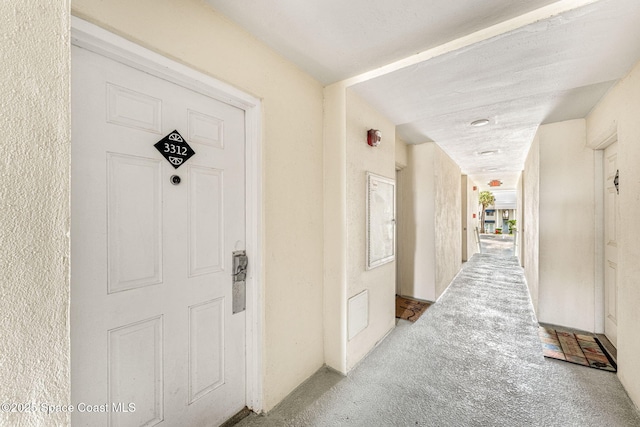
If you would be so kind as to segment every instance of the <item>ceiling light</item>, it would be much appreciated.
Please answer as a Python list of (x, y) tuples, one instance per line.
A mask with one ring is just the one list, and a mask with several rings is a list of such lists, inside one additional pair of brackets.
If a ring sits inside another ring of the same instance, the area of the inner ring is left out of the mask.
[(479, 119), (472, 122), (471, 121), (471, 126), (478, 127), (484, 126), (490, 123), (488, 119)]
[(500, 170), (497, 168), (487, 168), (489, 169), (485, 169), (485, 170), (491, 172)]
[(498, 151), (494, 150), (490, 150), (486, 151), (478, 152), (479, 155), (484, 156), (492, 155), (496, 153)]

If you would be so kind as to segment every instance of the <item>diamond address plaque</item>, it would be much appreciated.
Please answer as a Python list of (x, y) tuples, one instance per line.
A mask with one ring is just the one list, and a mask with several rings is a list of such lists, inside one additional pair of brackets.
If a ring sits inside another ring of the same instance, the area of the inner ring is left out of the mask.
[(155, 144), (154, 146), (176, 170), (180, 166), (195, 154), (195, 152), (187, 143), (176, 129)]

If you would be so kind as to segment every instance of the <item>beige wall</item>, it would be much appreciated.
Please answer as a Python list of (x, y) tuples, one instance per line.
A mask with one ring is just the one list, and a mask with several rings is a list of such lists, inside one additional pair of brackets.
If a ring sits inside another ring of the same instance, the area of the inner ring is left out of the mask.
[[(393, 159), (403, 161), (403, 146), (393, 147), (384, 161), (355, 159), (365, 147), (348, 145), (361, 137), (347, 138), (346, 99), (344, 88), (337, 90), (336, 131), (341, 141), (334, 151), (323, 150), (323, 90), (321, 85), (199, 0), (127, 1), (73, 0), (73, 12), (142, 45), (231, 84), (263, 100), (264, 280), (264, 407), (269, 410), (334, 354), (346, 371), (345, 299), (361, 289), (370, 287), (370, 318), (380, 317), (349, 344), (349, 366), (355, 364), (392, 325), (386, 300), (393, 296), (392, 263), (370, 272), (360, 271), (359, 259), (347, 261), (347, 246), (354, 257), (365, 257), (346, 229), (363, 233), (360, 202), (354, 197), (347, 210), (347, 194), (365, 193), (356, 172), (347, 171), (347, 161), (357, 160), (357, 167), (379, 169), (379, 173), (393, 178)], [(69, 402), (69, 356), (68, 309), (69, 287), (68, 195), (69, 181), (69, 4), (64, 1), (0, 5), (4, 57), (0, 67), (4, 157), (0, 171), (5, 182), (0, 191), (1, 282), (0, 353), (0, 401)], [(636, 283), (640, 273), (640, 223), (634, 219), (640, 208), (640, 167), (640, 66), (636, 69), (611, 91), (586, 120), (586, 143), (593, 149), (614, 131), (620, 141), (621, 177), (620, 214), (625, 230), (620, 242), (620, 271), (619, 376), (636, 405), (640, 405), (640, 341), (635, 338), (640, 319), (640, 288)], [(408, 210), (406, 244), (414, 256), (402, 261), (403, 289), (416, 293), (415, 284), (420, 284), (423, 299), (437, 299), (459, 267), (459, 247), (460, 219), (448, 211), (460, 212), (460, 171), (433, 143), (406, 148)], [(549, 212), (539, 227), (538, 216), (558, 195), (548, 184), (559, 178), (567, 178), (571, 189), (584, 190), (560, 163), (577, 155), (579, 177), (590, 178), (586, 166), (588, 155), (575, 144), (581, 137), (574, 122), (545, 127), (534, 141), (523, 172), (523, 264), (534, 303), (538, 309), (538, 236), (541, 229), (545, 248), (553, 244), (544, 226), (574, 235), (578, 225), (564, 226), (565, 214)], [(327, 188), (337, 190), (337, 261), (341, 283), (333, 289), (335, 301), (329, 300), (323, 268), (328, 258), (322, 241), (331, 242), (323, 219), (333, 205), (318, 195), (327, 195)], [(386, 119), (349, 94), (349, 135), (362, 132), (359, 127), (378, 127), (389, 137), (395, 133)], [(68, 416), (60, 415), (29, 414), (28, 422), (19, 415), (0, 413), (0, 424), (68, 424)], [(565, 301), (568, 295), (545, 276), (541, 307), (548, 315), (547, 299), (555, 294)], [(338, 335), (331, 353), (326, 351), (326, 337), (335, 330)], [(585, 201), (572, 200), (569, 209), (582, 209), (591, 196), (583, 194)], [(573, 284), (579, 300), (590, 301), (581, 285)], [(338, 163), (332, 170), (322, 163), (337, 153)], [(564, 275), (578, 273), (573, 263), (558, 270)], [(565, 148), (550, 145), (560, 137), (570, 140)], [(322, 319), (337, 311), (331, 330)], [(395, 140), (384, 138), (380, 150), (388, 150)], [(305, 304), (305, 317), (289, 306)], [(549, 259), (545, 259), (540, 271), (549, 271)], [(582, 237), (566, 240), (580, 245)], [(436, 265), (436, 245), (441, 254)], [(541, 154), (546, 162), (539, 170)]]
[(395, 146), (395, 159), (396, 169), (402, 169), (406, 167), (408, 163), (408, 148), (406, 143), (400, 139), (396, 137)]
[(434, 301), (440, 296), (460, 269), (462, 249), (461, 242), (461, 170), (434, 142), (408, 146), (408, 166), (403, 171), (402, 217), (398, 219), (402, 225), (398, 239), (402, 256), (399, 260), (400, 288), (403, 295), (425, 300)]
[[(98, 24), (142, 45), (237, 87), (263, 100), (263, 148), (264, 248), (264, 401), (265, 409), (270, 409), (324, 363), (322, 314), (323, 252), (323, 192), (323, 153), (322, 148), (323, 86), (199, 0), (132, 1), (124, 0), (73, 0), (73, 14)], [(305, 306), (305, 315), (291, 308)]]
[(461, 171), (455, 162), (438, 147), (436, 146), (434, 161), (434, 168), (436, 176), (435, 189), (435, 242), (436, 264), (436, 299), (440, 297), (461, 268), (461, 224), (460, 220), (461, 208)]
[(400, 295), (402, 294), (401, 284), (403, 280), (402, 278), (403, 272), (401, 266), (401, 260), (407, 257), (404, 253), (405, 247), (404, 243), (399, 240), (407, 237), (407, 231), (403, 219), (408, 216), (404, 211), (411, 203), (411, 194), (406, 190), (407, 182), (408, 148), (407, 144), (396, 136), (395, 153), (396, 177), (396, 293)]
[[(0, 33), (2, 57), (0, 64), (0, 126), (3, 130), (2, 137), (3, 160), (0, 164), (2, 183), (0, 187), (0, 295), (0, 403), (48, 402), (70, 404), (68, 308), (69, 290), (69, 241), (68, 237), (70, 148), (69, 89), (69, 2), (53, 2), (0, 2)], [(0, 425), (64, 425), (70, 421), (66, 414), (18, 413), (0, 412)]]
[(434, 155), (436, 145), (431, 143), (416, 145), (408, 145), (408, 166), (401, 172), (402, 180), (400, 188), (402, 192), (399, 222), (401, 226), (398, 232), (399, 272), (399, 286), (401, 295), (429, 301), (435, 301), (435, 274), (436, 268), (435, 243), (435, 190)]
[(536, 135), (531, 145), (529, 152), (525, 161), (525, 166), (522, 175), (522, 219), (520, 227), (522, 251), (523, 256), (521, 261), (524, 267), (525, 276), (536, 315), (539, 311), (539, 238), (539, 211), (540, 207), (539, 194), (540, 160), (540, 148), (539, 137)]
[[(354, 367), (395, 325), (395, 261), (366, 271), (366, 173), (370, 172), (395, 180), (395, 125), (371, 107), (353, 92), (347, 90), (347, 114), (346, 135), (347, 147), (347, 233), (348, 239), (347, 298), (351, 298), (364, 290), (368, 290), (369, 307), (368, 326), (348, 342), (347, 351), (347, 369)], [(382, 140), (379, 146), (374, 148), (367, 144), (367, 129), (379, 129), (382, 133)]]
[(517, 220), (516, 227), (517, 230), (516, 235), (516, 244), (517, 246), (516, 251), (516, 255), (519, 257), (520, 265), (524, 267), (524, 249), (522, 243), (523, 219), (524, 197), (524, 179), (523, 174), (520, 174), (517, 184), (516, 191), (516, 202), (515, 219)]
[(326, 365), (343, 374), (347, 373), (347, 272), (347, 222), (346, 189), (347, 175), (346, 164), (347, 160), (346, 139), (346, 88), (339, 83), (324, 88), (324, 119), (323, 150), (324, 183), (323, 192), (324, 232), (324, 278), (323, 291), (324, 356)]
[[(401, 171), (397, 172), (397, 180), (396, 215), (397, 219), (396, 238), (396, 276), (397, 294), (405, 296), (409, 296), (413, 294), (413, 288), (415, 272), (413, 268), (413, 258), (415, 250), (416, 240), (414, 206), (415, 200), (413, 194), (413, 166), (409, 167), (412, 161), (412, 157), (408, 155), (407, 160), (407, 165)], [(407, 152), (414, 150), (413, 146), (407, 146)]]
[(587, 145), (591, 148), (596, 148), (610, 136), (617, 134), (619, 167), (620, 171), (619, 222), (623, 226), (618, 245), (619, 256), (618, 287), (619, 320), (618, 325), (618, 376), (636, 405), (640, 406), (640, 343), (638, 337), (638, 328), (640, 324), (640, 287), (637, 282), (640, 275), (640, 222), (637, 218), (640, 207), (640, 153), (640, 78), (640, 64), (637, 64), (627, 77), (619, 82), (587, 117)]
[[(606, 144), (615, 140), (619, 142), (619, 165), (621, 173), (621, 186), (619, 204), (619, 222), (625, 226), (618, 243), (619, 254), (618, 287), (619, 320), (618, 325), (618, 376), (635, 404), (640, 406), (640, 342), (637, 338), (637, 328), (640, 323), (640, 289), (637, 285), (640, 269), (637, 260), (640, 256), (640, 224), (635, 218), (640, 210), (640, 200), (636, 196), (640, 191), (640, 142), (640, 121), (636, 120), (640, 113), (640, 65), (636, 67), (611, 90), (586, 119), (541, 126), (530, 150), (522, 177), (523, 185), (523, 261), (527, 280), (540, 320), (590, 330), (598, 326), (597, 318), (602, 315), (601, 298), (594, 295), (600, 288), (597, 275), (596, 254), (600, 244), (598, 230), (602, 230), (601, 218), (596, 216), (602, 208), (596, 206), (601, 196), (595, 193), (600, 186), (594, 173), (602, 167), (595, 163), (602, 160), (593, 150), (605, 148)], [(538, 235), (540, 240), (539, 281), (538, 276), (537, 247)]]
[(479, 252), (475, 230), (479, 225), (478, 209), (479, 189), (473, 181), (466, 175), (462, 175), (461, 180), (461, 192), (462, 214), (461, 220), (462, 232), (462, 261), (468, 261), (474, 254)]
[(585, 121), (581, 119), (541, 126), (538, 131), (540, 159), (539, 216), (540, 237), (539, 256), (539, 288), (538, 315), (539, 321), (593, 332), (595, 320), (594, 302), (595, 288), (595, 236), (594, 151), (585, 146), (586, 134)]
[(468, 211), (469, 206), (468, 199), (468, 192), (469, 180), (467, 175), (462, 175), (461, 180), (461, 225), (462, 229), (461, 234), (462, 237), (461, 242), (462, 245), (461, 258), (463, 262), (466, 262), (470, 257), (468, 253), (468, 243), (473, 244), (473, 240), (469, 240), (467, 222), (469, 221), (467, 217), (472, 216), (472, 213)]
[[(468, 246), (467, 251), (468, 259), (470, 259), (474, 254), (479, 252), (477, 237), (475, 231), (477, 227), (479, 232), (480, 226), (479, 203), (479, 195), (480, 189), (476, 182), (468, 180), (467, 185), (467, 205), (468, 207), (467, 212), (468, 216), (467, 221), (467, 236)], [(473, 218), (473, 214), (476, 214), (475, 218)]]

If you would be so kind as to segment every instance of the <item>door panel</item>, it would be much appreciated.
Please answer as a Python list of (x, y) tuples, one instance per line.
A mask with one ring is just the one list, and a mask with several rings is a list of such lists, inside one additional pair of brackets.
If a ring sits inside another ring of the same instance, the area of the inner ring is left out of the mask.
[(224, 231), (223, 202), (223, 171), (209, 168), (191, 167), (189, 171), (189, 265), (189, 277), (210, 273), (215, 273), (223, 270)]
[(132, 90), (107, 83), (107, 122), (121, 125), (161, 134), (162, 100)]
[(159, 160), (141, 158), (107, 153), (108, 173), (107, 181), (109, 202), (107, 225), (108, 235), (107, 239), (108, 251), (109, 293), (123, 291), (145, 286), (162, 283), (162, 221), (161, 164)]
[(225, 380), (224, 373), (225, 362), (224, 357), (224, 299), (218, 299), (211, 301), (205, 302), (189, 308), (190, 315), (189, 354), (189, 403), (193, 402), (207, 393), (223, 385)]
[(162, 356), (163, 341), (162, 316), (154, 318), (108, 331), (108, 402), (119, 402), (129, 411), (128, 403), (135, 402), (135, 412), (117, 411), (111, 404), (110, 425), (154, 425), (163, 420), (163, 410), (162, 399), (163, 395)]
[[(105, 426), (178, 425), (217, 425), (245, 407), (245, 313), (232, 314), (232, 251), (245, 248), (245, 158), (244, 111), (78, 47), (73, 47), (72, 91), (72, 273), (71, 277), (72, 403), (106, 404), (108, 412), (73, 412), (73, 425)], [(178, 130), (196, 154), (176, 170), (153, 145), (173, 130)], [(173, 174), (182, 178), (178, 186), (171, 183)], [(124, 411), (133, 403), (135, 411)]]

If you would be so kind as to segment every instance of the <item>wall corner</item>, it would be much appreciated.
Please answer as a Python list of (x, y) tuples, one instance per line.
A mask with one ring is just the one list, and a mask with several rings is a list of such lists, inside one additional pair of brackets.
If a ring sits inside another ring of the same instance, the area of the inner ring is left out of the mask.
[(339, 82), (324, 88), (324, 117), (323, 156), (324, 182), (323, 197), (324, 233), (324, 269), (323, 302), (324, 345), (324, 355), (326, 365), (342, 374), (347, 374), (347, 225), (346, 186), (346, 87)]

